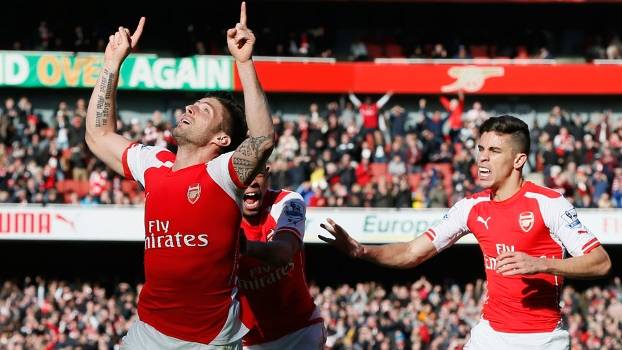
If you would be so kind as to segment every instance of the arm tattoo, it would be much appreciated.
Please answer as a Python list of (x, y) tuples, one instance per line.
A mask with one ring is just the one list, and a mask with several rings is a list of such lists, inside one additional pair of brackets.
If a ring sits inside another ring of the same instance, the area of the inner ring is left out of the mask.
[(104, 69), (102, 73), (101, 78), (100, 88), (97, 95), (96, 114), (95, 126), (98, 128), (104, 126), (108, 125), (108, 121), (110, 116), (111, 111), (111, 107), (114, 87), (114, 82), (115, 74), (108, 71), (108, 69)]
[(271, 138), (267, 136), (261, 136), (253, 137), (251, 136), (244, 141), (237, 149), (233, 156), (232, 163), (238, 177), (241, 182), (246, 183), (254, 177), (269, 155), (271, 148), (265, 145), (271, 142)]

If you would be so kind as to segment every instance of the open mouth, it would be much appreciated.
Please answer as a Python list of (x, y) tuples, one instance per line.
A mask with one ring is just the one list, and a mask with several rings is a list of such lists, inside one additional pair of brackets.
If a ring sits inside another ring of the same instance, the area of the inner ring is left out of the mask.
[(490, 169), (480, 166), (478, 169), (478, 174), (480, 179), (484, 180), (488, 179), (491, 175), (491, 173)]
[(259, 192), (247, 192), (249, 193), (245, 193), (243, 197), (244, 207), (249, 210), (253, 210), (258, 208), (260, 204), (260, 202), (261, 196)]
[(181, 125), (191, 125), (192, 121), (191, 118), (186, 116), (187, 115), (182, 115), (179, 120), (178, 122), (178, 126)]

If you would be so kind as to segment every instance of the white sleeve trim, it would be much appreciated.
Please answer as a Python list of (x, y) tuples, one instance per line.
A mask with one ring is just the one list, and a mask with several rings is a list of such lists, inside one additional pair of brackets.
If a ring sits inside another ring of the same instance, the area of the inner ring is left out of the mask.
[(234, 151), (220, 155), (208, 162), (206, 168), (209, 175), (238, 205), (241, 209), (242, 201), (242, 191), (233, 181), (229, 169), (229, 163)]
[(595, 235), (586, 227), (582, 223), (579, 219), (576, 210), (569, 201), (562, 196), (551, 198), (541, 194), (532, 192), (527, 192), (524, 197), (536, 199), (545, 224), (550, 231), (552, 238), (559, 243), (573, 256), (580, 256), (586, 254), (592, 249), (600, 244)]

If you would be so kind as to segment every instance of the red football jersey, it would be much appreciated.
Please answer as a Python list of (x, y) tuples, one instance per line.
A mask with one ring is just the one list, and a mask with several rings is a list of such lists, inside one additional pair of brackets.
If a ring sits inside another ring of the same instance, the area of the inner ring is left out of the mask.
[(425, 232), (426, 236), (430, 238), (438, 251), (445, 249), (465, 234), (472, 232), (477, 239), (483, 254), (488, 286), (488, 293), (482, 317), (490, 322), (491, 327), (496, 331), (514, 333), (526, 333), (549, 332), (557, 327), (561, 319), (559, 302), (563, 279), (559, 276), (547, 274), (504, 276), (496, 272), (496, 256), (505, 251), (523, 252), (532, 256), (556, 259), (563, 259), (568, 251), (573, 256), (585, 255), (600, 245), (598, 240), (579, 220), (575, 209), (562, 195), (550, 189), (526, 181), (519, 192), (504, 201), (492, 201), (490, 189), (461, 200), (454, 205), (440, 223)]
[(370, 129), (378, 129), (379, 125), (379, 106), (375, 103), (368, 104), (364, 103), (360, 105), (359, 111), (363, 120), (363, 127)]
[[(293, 260), (282, 266), (272, 266), (251, 257), (242, 256), (240, 263), (239, 278), (239, 285), (243, 298), (246, 298), (255, 318), (255, 327), (244, 337), (244, 345), (260, 344), (274, 340), (322, 320), (319, 316), (314, 314), (316, 307), (307, 287), (304, 271), (304, 251), (302, 249), (293, 255)], [(266, 242), (275, 234), (293, 234), (302, 242), (305, 229), (305, 204), (299, 193), (287, 191), (274, 191), (268, 190), (265, 195), (258, 225), (251, 225), (243, 218), (242, 228), (248, 240)]]
[(171, 169), (175, 160), (175, 154), (163, 148), (133, 144), (123, 154), (124, 175), (141, 183), (145, 189), (145, 243), (144, 264), (146, 281), (139, 298), (138, 309), (139, 318), (163, 334), (182, 340), (217, 345), (232, 343), (240, 336), (239, 304), (236, 297), (239, 227), (241, 219), (241, 200), (243, 184), (239, 182), (231, 163), (232, 152), (224, 154), (204, 164), (198, 164), (175, 171)]

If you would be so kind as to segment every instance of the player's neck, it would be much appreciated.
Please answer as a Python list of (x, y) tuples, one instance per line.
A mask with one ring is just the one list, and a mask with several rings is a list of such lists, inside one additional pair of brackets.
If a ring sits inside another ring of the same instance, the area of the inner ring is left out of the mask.
[(496, 189), (492, 191), (492, 200), (498, 202), (503, 201), (513, 196), (520, 191), (523, 186), (525, 182), (522, 176), (520, 175), (516, 177), (512, 176), (509, 178)]
[(218, 147), (211, 147), (211, 145), (204, 147), (197, 147), (193, 145), (179, 145), (177, 152), (175, 162), (172, 168), (173, 172), (193, 165), (205, 163), (213, 159), (219, 155), (219, 151)]
[(255, 226), (259, 224), (260, 222), (260, 215), (258, 214), (254, 215), (245, 215), (244, 218), (248, 224), (252, 225), (250, 226)]

